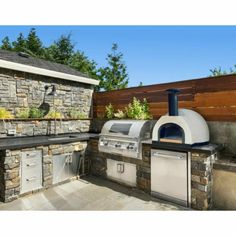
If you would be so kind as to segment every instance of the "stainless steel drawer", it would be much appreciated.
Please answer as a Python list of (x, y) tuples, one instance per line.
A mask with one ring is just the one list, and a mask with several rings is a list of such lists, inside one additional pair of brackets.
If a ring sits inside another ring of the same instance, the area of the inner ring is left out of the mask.
[(41, 160), (42, 162), (42, 158), (38, 158), (37, 160), (34, 159), (30, 161), (22, 161), (22, 173), (26, 176), (31, 175), (37, 173), (39, 173), (42, 167)]
[(34, 151), (30, 151), (22, 152), (22, 159), (27, 160), (25, 159), (36, 158), (42, 156), (42, 151), (40, 150), (36, 150)]
[(21, 165), (21, 193), (23, 193), (42, 188), (42, 151), (38, 150), (37, 151), (29, 152), (22, 152)]

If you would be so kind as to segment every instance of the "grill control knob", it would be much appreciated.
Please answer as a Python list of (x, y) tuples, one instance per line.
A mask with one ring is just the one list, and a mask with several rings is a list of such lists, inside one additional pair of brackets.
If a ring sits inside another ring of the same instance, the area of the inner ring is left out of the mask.
[(121, 144), (115, 144), (115, 147), (121, 147)]

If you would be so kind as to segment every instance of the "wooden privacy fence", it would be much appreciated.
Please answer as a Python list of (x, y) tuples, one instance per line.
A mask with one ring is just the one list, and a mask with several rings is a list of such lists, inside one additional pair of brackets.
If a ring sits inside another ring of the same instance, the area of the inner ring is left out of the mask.
[(179, 107), (182, 108), (192, 109), (198, 112), (208, 121), (236, 121), (236, 75), (224, 75), (226, 76), (211, 77), (207, 78), (182, 81), (170, 83), (152, 85), (140, 87), (136, 87), (106, 92), (95, 92), (93, 98), (93, 110), (94, 118), (103, 116), (105, 111), (105, 106), (111, 103), (115, 109), (122, 109), (130, 103), (133, 97), (140, 99), (146, 98), (149, 104), (151, 113), (154, 119), (157, 119), (168, 111), (167, 94), (165, 90), (171, 88), (176, 88), (180, 89), (179, 100)]

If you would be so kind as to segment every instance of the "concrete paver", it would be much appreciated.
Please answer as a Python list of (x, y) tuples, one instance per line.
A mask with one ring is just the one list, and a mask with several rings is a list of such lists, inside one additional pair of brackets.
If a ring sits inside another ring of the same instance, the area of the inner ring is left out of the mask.
[(92, 176), (89, 176), (84, 179), (77, 180), (57, 186), (52, 188), (35, 194), (22, 197), (10, 203), (0, 203), (0, 211), (3, 210), (186, 210), (186, 208), (165, 202), (155, 198), (139, 190), (126, 187), (108, 180)]

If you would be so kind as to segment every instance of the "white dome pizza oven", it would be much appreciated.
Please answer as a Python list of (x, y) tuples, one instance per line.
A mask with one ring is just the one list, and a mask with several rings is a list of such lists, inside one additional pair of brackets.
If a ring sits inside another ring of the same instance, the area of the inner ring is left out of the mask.
[(194, 111), (187, 109), (178, 109), (178, 99), (177, 94), (180, 90), (174, 89), (167, 90), (168, 94), (169, 109), (169, 113), (161, 117), (156, 123), (153, 130), (152, 135), (152, 141), (155, 142), (171, 143), (176, 144), (197, 145), (201, 145), (209, 143), (209, 131), (208, 126), (206, 122), (202, 116), (198, 113)]

